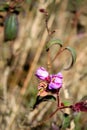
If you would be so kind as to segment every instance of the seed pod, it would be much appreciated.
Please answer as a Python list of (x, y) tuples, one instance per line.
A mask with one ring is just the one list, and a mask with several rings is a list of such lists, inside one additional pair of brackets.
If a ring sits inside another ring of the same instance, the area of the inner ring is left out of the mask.
[(4, 32), (4, 39), (5, 41), (9, 41), (10, 39), (10, 41), (16, 39), (18, 32), (18, 20), (16, 14), (12, 13), (8, 15), (7, 16), (5, 20), (5, 24), (3, 25), (5, 25)]

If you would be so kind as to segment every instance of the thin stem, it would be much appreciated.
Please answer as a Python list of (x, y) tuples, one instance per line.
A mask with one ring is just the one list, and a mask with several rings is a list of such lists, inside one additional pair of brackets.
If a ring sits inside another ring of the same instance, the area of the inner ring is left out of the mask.
[(52, 67), (51, 63), (50, 50), (47, 52), (47, 64), (48, 72), (50, 72), (50, 70)]
[(56, 109), (51, 115), (50, 113), (50, 116), (46, 118), (46, 119), (41, 122), (39, 122), (36, 126), (34, 125), (33, 127), (36, 127), (41, 125), (50, 119), (55, 115), (58, 110), (66, 109), (67, 108), (71, 108), (72, 105), (68, 106), (61, 106)]
[(51, 36), (52, 35), (56, 32), (55, 30), (51, 31), (48, 26), (48, 15), (45, 16), (47, 17), (45, 21), (46, 25), (46, 28), (48, 33), (49, 39)]
[(46, 24), (46, 28), (48, 33), (48, 36), (50, 36), (50, 31), (48, 25), (48, 17), (46, 15), (46, 21), (45, 19)]
[[(50, 50), (48, 50), (47, 53), (47, 67), (49, 72), (50, 72), (51, 66), (51, 61), (50, 54)], [(50, 38), (50, 30), (48, 26), (48, 15), (44, 14), (46, 15), (46, 20), (45, 21), (46, 25), (46, 29), (48, 33), (48, 37)]]
[(59, 108), (60, 104), (59, 92), (57, 90), (57, 105)]
[(61, 48), (57, 53), (53, 59), (52, 62), (53, 63), (56, 59), (65, 49), (66, 48)]
[(61, 106), (56, 109), (49, 117), (49, 119), (54, 116), (57, 111), (60, 110), (68, 108), (71, 108), (71, 104), (70, 106)]
[[(77, 26), (79, 15), (80, 17), (81, 12), (77, 12), (74, 17), (74, 20), (72, 28), (73, 26), (74, 28)], [(52, 61), (52, 64), (55, 60), (60, 54), (62, 52), (66, 49), (64, 47), (62, 50), (61, 48), (59, 52), (58, 50), (58, 52)], [(65, 43), (64, 45), (65, 47), (67, 43), (68, 44), (72, 36), (72, 32), (71, 30), (69, 37), (67, 38)]]

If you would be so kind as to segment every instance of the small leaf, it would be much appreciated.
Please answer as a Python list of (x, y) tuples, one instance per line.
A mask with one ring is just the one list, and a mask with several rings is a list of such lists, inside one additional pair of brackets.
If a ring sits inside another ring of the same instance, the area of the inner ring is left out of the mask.
[(0, 7), (0, 12), (3, 12), (8, 10), (9, 6), (8, 4), (1, 4)]
[(80, 121), (81, 117), (81, 112), (77, 113), (74, 113), (74, 120), (75, 126), (75, 130), (81, 130), (81, 125)]
[(52, 95), (48, 95), (42, 98), (44, 102), (45, 101), (52, 100), (56, 100), (56, 98)]
[(72, 104), (68, 101), (63, 101), (64, 106), (70, 106)]
[(18, 30), (18, 19), (16, 15), (17, 14), (11, 14), (7, 15), (7, 17), (5, 19), (4, 27), (5, 25), (4, 32), (4, 37), (5, 41), (7, 41), (11, 40), (9, 41), (14, 40), (17, 38)]
[(37, 96), (36, 101), (33, 107), (34, 110), (37, 106), (38, 105), (42, 102), (50, 100), (54, 99), (52, 100), (56, 100), (56, 98), (55, 97), (51, 95), (46, 95), (48, 96), (40, 97), (42, 96)]
[(0, 8), (0, 12), (6, 11), (5, 10), (5, 8), (1, 6)]
[(48, 51), (51, 46), (55, 44), (58, 44), (61, 48), (63, 44), (63, 42), (59, 39), (53, 39), (49, 41), (46, 46), (46, 51)]
[(67, 46), (69, 47), (64, 48), (66, 49), (70, 52), (72, 57), (72, 61), (69, 67), (63, 69), (66, 70), (67, 70), (71, 68), (74, 64), (76, 60), (76, 53), (74, 49), (74, 48)]
[(21, 11), (22, 12), (25, 13), (24, 9), (22, 7), (18, 6), (17, 6), (13, 12), (18, 15)]
[(70, 118), (69, 114), (65, 113), (64, 114), (63, 121), (62, 128), (65, 129), (70, 127), (71, 118)]

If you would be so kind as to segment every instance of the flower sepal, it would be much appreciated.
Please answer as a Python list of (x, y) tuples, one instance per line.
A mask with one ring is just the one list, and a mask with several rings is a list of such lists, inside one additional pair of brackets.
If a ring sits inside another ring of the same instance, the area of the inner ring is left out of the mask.
[(34, 110), (40, 103), (51, 100), (56, 100), (56, 98), (52, 95), (47, 95), (45, 96), (37, 96), (36, 101), (33, 107)]

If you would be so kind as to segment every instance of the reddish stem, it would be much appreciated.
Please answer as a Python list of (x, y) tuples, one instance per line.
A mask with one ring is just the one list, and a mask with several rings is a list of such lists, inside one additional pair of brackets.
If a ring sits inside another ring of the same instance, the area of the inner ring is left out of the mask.
[(57, 105), (59, 108), (60, 104), (60, 100), (59, 95), (59, 91), (57, 91)]
[[(48, 33), (48, 36), (50, 36), (50, 31), (48, 26), (48, 18), (46, 18), (45, 22), (46, 22), (46, 28)], [(47, 16), (46, 16), (47, 17)]]
[(53, 117), (58, 110), (66, 109), (67, 108), (71, 108), (71, 104), (70, 106), (61, 106), (56, 109), (49, 117), (49, 118)]
[[(58, 110), (61, 110), (66, 108), (71, 108), (72, 107), (72, 105), (69, 106), (61, 106), (57, 108), (52, 114), (50, 114), (50, 116), (45, 119), (45, 120), (42, 121), (42, 122), (39, 122), (36, 126), (39, 126), (47, 121), (52, 118), (55, 115)], [(34, 127), (35, 127), (35, 126)]]

